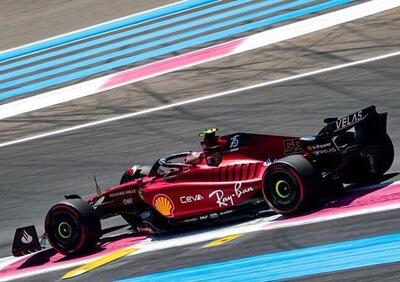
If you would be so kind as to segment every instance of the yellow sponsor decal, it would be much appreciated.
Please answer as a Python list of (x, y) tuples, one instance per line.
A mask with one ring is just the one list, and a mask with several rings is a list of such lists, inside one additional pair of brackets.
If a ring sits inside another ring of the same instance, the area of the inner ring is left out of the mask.
[(214, 247), (219, 246), (226, 243), (236, 239), (244, 235), (244, 233), (240, 233), (242, 234), (236, 234), (227, 236), (210, 242), (204, 245), (203, 248)]
[(155, 196), (153, 200), (153, 205), (157, 211), (161, 213), (164, 216), (169, 217), (173, 216), (173, 212), (175, 207), (171, 199), (167, 196), (163, 194), (159, 194)]
[(61, 279), (67, 279), (75, 277), (81, 275), (94, 269), (102, 266), (116, 260), (126, 256), (140, 249), (132, 247), (129, 247), (118, 250), (114, 251), (89, 263), (74, 269), (66, 273)]

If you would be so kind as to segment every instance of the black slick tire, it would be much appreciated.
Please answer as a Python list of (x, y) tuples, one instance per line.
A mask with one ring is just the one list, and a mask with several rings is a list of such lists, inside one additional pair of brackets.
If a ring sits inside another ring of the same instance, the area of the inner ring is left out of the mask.
[(92, 206), (83, 200), (81, 199), (70, 199), (58, 203), (51, 207), (46, 216), (45, 221), (45, 230), (49, 241), (53, 248), (58, 252), (65, 255), (74, 255), (83, 253), (95, 249), (101, 235), (101, 227), (100, 220)]
[(321, 173), (317, 171), (307, 159), (300, 155), (292, 155), (283, 158), (269, 165), (264, 174), (262, 183), (263, 189), (262, 189), (264, 198), (268, 206), (277, 213), (285, 215), (293, 215), (310, 208), (321, 196), (322, 182), (323, 184)]

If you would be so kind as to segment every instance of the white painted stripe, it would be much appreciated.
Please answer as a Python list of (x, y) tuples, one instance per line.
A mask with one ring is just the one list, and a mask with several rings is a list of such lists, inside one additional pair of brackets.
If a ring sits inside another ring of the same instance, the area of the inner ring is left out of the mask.
[(368, 207), (353, 211), (349, 211), (345, 213), (339, 214), (329, 215), (302, 220), (290, 222), (285, 223), (274, 226), (273, 225), (269, 226), (265, 226), (262, 230), (270, 230), (283, 228), (299, 226), (304, 225), (315, 223), (319, 223), (333, 220), (362, 215), (380, 212), (393, 210), (400, 209), (400, 202), (391, 204), (368, 208)]
[[(99, 258), (100, 257), (95, 257), (93, 258), (85, 259), (71, 262), (61, 263), (57, 265), (50, 267), (37, 270), (9, 276), (8, 277), (0, 278), (0, 282), (7, 281), (12, 281), (16, 279), (31, 277), (33, 276), (51, 272), (66, 269), (75, 267), (89, 263)], [(7, 265), (2, 265), (3, 268), (21, 259), (21, 257), (16, 258), (14, 257), (10, 257), (11, 259)], [(142, 242), (141, 243), (149, 241), (151, 239), (147, 239)], [(134, 244), (131, 246), (135, 246), (140, 244)], [(111, 237), (113, 236), (108, 236)], [(30, 256), (32, 255), (27, 255)]]
[(167, 240), (155, 241), (148, 242), (145, 244), (139, 243), (137, 246), (140, 250), (127, 256), (131, 256), (152, 251), (156, 251), (165, 249), (199, 243), (216, 239), (239, 233), (250, 233), (265, 230), (274, 230), (284, 228), (299, 226), (323, 222), (360, 215), (392, 210), (400, 208), (400, 203), (399, 203), (373, 208), (367, 208), (357, 211), (337, 215), (333, 215), (304, 220), (305, 221), (299, 221), (278, 225), (268, 225), (274, 223), (272, 220), (279, 218), (279, 216), (274, 216), (266, 221), (258, 222), (255, 224), (251, 224), (243, 226), (229, 228), (206, 233), (201, 233), (185, 237), (181, 237)]
[(45, 93), (22, 99), (12, 102), (0, 105), (0, 120), (10, 117), (44, 108), (80, 98), (91, 95), (96, 93), (100, 93), (98, 90), (101, 85), (106, 82), (108, 77), (101, 77), (95, 79), (83, 82), (59, 89), (53, 90)]
[(241, 45), (236, 48), (235, 53), (239, 53), (247, 51), (286, 40), (304, 35), (341, 24), (352, 21), (378, 13), (395, 8), (400, 6), (400, 0), (375, 0), (353, 6), (327, 14), (305, 20), (301, 22), (298, 22), (271, 30), (266, 31), (247, 37)]
[(10, 257), (5, 257), (0, 259), (0, 270), (8, 265), (9, 265), (19, 260), (20, 258), (21, 260), (21, 257), (17, 257), (9, 256)]
[[(96, 258), (95, 259), (91, 259), (81, 260), (77, 262), (66, 263), (61, 265), (57, 265), (52, 267), (42, 269), (18, 274), (9, 276), (4, 278), (0, 278), (0, 282), (7, 281), (12, 281), (18, 279), (30, 277), (54, 271), (61, 270), (78, 266), (89, 263), (95, 260)], [(12, 263), (11, 261), (10, 264)]]
[[(266, 31), (246, 37), (241, 45), (231, 52), (212, 59), (213, 60), (217, 59), (262, 47), (292, 38), (313, 32), (364, 17), (400, 6), (400, 0), (393, 0), (389, 1), (383, 0), (373, 0), (368, 2), (357, 5), (337, 11), (301, 21), (289, 25)], [(95, 94), (101, 93), (102, 91), (125, 85), (139, 80), (134, 80), (105, 89), (101, 89), (101, 85), (104, 85), (107, 81), (123, 72), (113, 74), (70, 86), (2, 105), (0, 105), (0, 120), (6, 118), (58, 104)], [(142, 78), (141, 80), (146, 79), (177, 70), (183, 69), (203, 63), (211, 61), (212, 60), (203, 59), (195, 63), (189, 64), (179, 67), (172, 68), (167, 71), (155, 72), (151, 75)]]
[(0, 54), (16, 50), (17, 49), (23, 48), (37, 44), (43, 42), (66, 36), (83, 31), (95, 28), (104, 25), (119, 21), (135, 16), (150, 12), (170, 6), (182, 3), (187, 1), (189, 0), (182, 0), (180, 1), (171, 3), (166, 5), (160, 6), (147, 10), (136, 13), (123, 17), (104, 22), (87, 27), (59, 35), (34, 42), (12, 48), (6, 50), (2, 50), (1, 49)]
[[(270, 230), (290, 227), (322, 222), (328, 221), (360, 215), (392, 210), (400, 208), (400, 202), (388, 205), (384, 205), (372, 208), (365, 208), (341, 214), (336, 214), (324, 216), (320, 216), (313, 218), (307, 218), (293, 222), (285, 223), (283, 220), (281, 224), (276, 224), (281, 216), (279, 215), (274, 215), (266, 218), (258, 219), (224, 228), (216, 229), (211, 231), (195, 232), (183, 236), (179, 235), (174, 235), (169, 239), (158, 239), (154, 241), (148, 239), (133, 246), (137, 247), (140, 250), (127, 256), (139, 255), (138, 254), (161, 250), (204, 242), (239, 233), (250, 233), (265, 230)], [(0, 279), (0, 281), (8, 281), (32, 276), (49, 272), (61, 270), (74, 267), (88, 263), (96, 259), (94, 258), (60, 265), (27, 273), (14, 275), (11, 277)], [(368, 186), (363, 189), (371, 189), (377, 186)], [(400, 182), (394, 182), (389, 185), (398, 185)]]
[[(193, 235), (179, 236), (173, 239), (158, 241), (150, 241), (142, 242), (137, 245), (140, 249), (137, 253), (131, 254), (129, 256), (151, 251), (155, 251), (163, 249), (199, 243), (239, 233), (247, 233), (265, 230), (270, 230), (304, 225), (328, 221), (360, 215), (385, 211), (388, 211), (400, 208), (400, 203), (393, 203), (395, 204), (384, 205), (377, 207), (370, 208), (368, 207), (357, 210), (339, 214), (334, 214), (323, 216), (318, 216), (296, 221), (289, 221), (285, 223), (276, 220), (283, 216), (276, 215), (266, 218), (258, 219), (231, 227), (206, 232), (198, 233)], [(371, 189), (376, 188), (376, 184), (362, 188), (365, 189)], [(400, 181), (391, 182), (389, 186), (399, 185)]]
[(294, 80), (308, 77), (355, 66), (372, 62), (389, 58), (400, 55), (400, 51), (390, 53), (374, 57), (338, 65), (313, 71), (301, 74), (291, 76), (275, 80), (269, 81), (223, 92), (208, 95), (196, 98), (160, 106), (136, 112), (129, 113), (105, 119), (78, 125), (70, 127), (23, 138), (1, 143), (0, 144), (0, 148), (3, 147), (14, 145), (47, 137), (66, 133), (82, 129), (100, 125), (116, 121), (139, 116), (160, 111), (191, 104), (235, 94), (246, 91), (262, 87), (270, 86)]

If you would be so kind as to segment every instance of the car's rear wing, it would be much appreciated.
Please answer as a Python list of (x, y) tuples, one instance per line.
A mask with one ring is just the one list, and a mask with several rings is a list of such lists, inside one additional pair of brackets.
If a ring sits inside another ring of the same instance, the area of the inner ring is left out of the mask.
[[(376, 135), (386, 134), (386, 129), (387, 113), (377, 113), (376, 109), (377, 108), (373, 105), (364, 109), (341, 118), (329, 118), (324, 121), (328, 124), (318, 133), (318, 137), (324, 138), (338, 135), (356, 126), (356, 132), (358, 127), (363, 127), (363, 129)], [(368, 126), (363, 126), (365, 124)]]

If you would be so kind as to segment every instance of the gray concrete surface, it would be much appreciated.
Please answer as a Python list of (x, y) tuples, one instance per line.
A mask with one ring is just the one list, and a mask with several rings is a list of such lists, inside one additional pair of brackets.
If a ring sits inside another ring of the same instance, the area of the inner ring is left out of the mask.
[(140, 1), (120, 0), (87, 0), (83, 1), (79, 0), (20, 0), (16, 1), (12, 0), (2, 0), (0, 3), (0, 21), (1, 25), (0, 34), (0, 51), (16, 47), (33, 42), (80, 29), (93, 25), (164, 5), (175, 2), (174, 0), (152, 0)]

